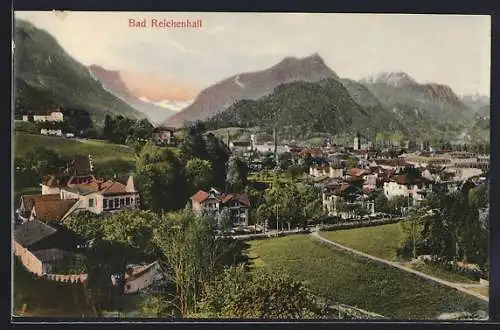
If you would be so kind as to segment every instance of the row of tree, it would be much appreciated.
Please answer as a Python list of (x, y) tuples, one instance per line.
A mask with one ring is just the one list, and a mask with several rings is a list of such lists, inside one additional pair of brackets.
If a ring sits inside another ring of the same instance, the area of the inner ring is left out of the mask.
[(101, 135), (101, 139), (107, 140), (113, 143), (122, 144), (129, 144), (134, 146), (138, 143), (138, 147), (142, 146), (143, 142), (150, 139), (154, 130), (154, 126), (146, 119), (137, 120), (126, 117), (120, 115), (116, 116), (106, 115)]
[(154, 211), (167, 210), (177, 210), (183, 208), (195, 192), (201, 189), (206, 191), (212, 187), (228, 192), (242, 192), (247, 183), (248, 166), (243, 160), (237, 157), (230, 158), (230, 152), (226, 145), (212, 134), (204, 134), (203, 127), (195, 125), (188, 129), (187, 135), (183, 140), (178, 150), (166, 147), (154, 147), (150, 141), (146, 143), (138, 155), (136, 163), (136, 180), (138, 188), (141, 193), (141, 207)]
[(408, 256), (423, 254), (429, 254), (440, 258), (475, 263), (485, 267), (488, 260), (489, 217), (487, 210), (489, 200), (487, 184), (483, 184), (477, 187), (447, 194), (432, 193), (427, 199), (425, 205), (412, 213), (408, 221), (402, 223), (403, 230), (406, 234), (401, 243), (400, 254)]
[[(265, 271), (251, 272), (245, 265), (247, 260), (242, 252), (245, 246), (243, 242), (219, 238), (214, 235), (214, 219), (194, 215), (189, 209), (178, 212), (160, 213), (156, 214), (148, 211), (127, 211), (107, 216), (99, 216), (89, 213), (78, 213), (71, 216), (63, 224), (92, 244), (85, 250), (85, 259), (88, 276), (85, 286), (92, 300), (100, 311), (119, 308), (115, 298), (123, 293), (124, 278), (127, 264), (136, 262), (159, 260), (170, 282), (159, 287), (141, 303), (143, 315), (159, 317), (217, 317), (290, 318), (321, 317), (323, 312), (312, 293), (300, 283), (285, 274), (271, 274)], [(111, 275), (119, 275), (118, 285), (114, 288), (110, 281)]]

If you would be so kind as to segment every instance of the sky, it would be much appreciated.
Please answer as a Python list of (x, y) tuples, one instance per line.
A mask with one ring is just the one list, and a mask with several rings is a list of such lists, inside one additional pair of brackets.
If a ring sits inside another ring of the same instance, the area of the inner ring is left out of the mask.
[[(191, 13), (89, 12), (27, 12), (16, 12), (15, 17), (27, 20), (52, 34), (66, 51), (76, 59), (86, 65), (97, 64), (107, 69), (124, 70), (158, 76), (172, 84), (198, 91), (221, 80), (239, 73), (266, 69), (288, 56), (303, 57), (317, 52), (339, 76), (358, 80), (381, 72), (404, 71), (421, 83), (431, 82), (449, 85), (457, 94), (490, 94), (490, 16), (349, 14), (255, 13)], [(202, 28), (163, 28), (150, 26), (152, 19), (201, 20)], [(143, 28), (129, 27), (130, 18), (139, 20), (146, 19), (148, 26)]]

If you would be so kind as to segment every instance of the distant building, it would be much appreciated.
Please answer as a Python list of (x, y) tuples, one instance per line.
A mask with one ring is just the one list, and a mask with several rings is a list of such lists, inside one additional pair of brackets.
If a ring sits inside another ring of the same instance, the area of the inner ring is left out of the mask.
[(48, 129), (43, 128), (40, 130), (40, 134), (42, 135), (55, 136), (63, 136), (63, 133), (61, 129)]
[(47, 114), (45, 114), (23, 115), (22, 120), (27, 122), (32, 120), (35, 122), (63, 122), (64, 120), (64, 116), (62, 112), (58, 109)]
[(157, 146), (161, 146), (170, 145), (174, 143), (174, 136), (175, 128), (165, 127), (158, 127), (153, 130), (152, 138), (153, 144)]
[(229, 147), (232, 152), (243, 152), (251, 150), (252, 148), (251, 142), (245, 141), (232, 141), (229, 143)]
[(249, 210), (251, 206), (248, 196), (245, 194), (225, 194), (213, 188), (208, 192), (200, 190), (191, 197), (192, 208), (195, 213), (199, 215), (207, 215), (212, 216), (217, 220), (220, 226), (223, 216), (227, 215), (233, 227), (244, 227), (248, 226)]
[(91, 165), (89, 159), (85, 156), (77, 157), (71, 162), (63, 173), (43, 177), (41, 195), (22, 195), (18, 215), (22, 222), (31, 221), (35, 219), (48, 223), (54, 223), (62, 221), (75, 212), (87, 210), (96, 214), (139, 208), (140, 196), (134, 185), (133, 177), (129, 176), (126, 184), (115, 180), (101, 180), (94, 177), (91, 172)]
[(56, 228), (37, 220), (34, 220), (18, 226), (14, 229), (13, 236), (13, 250), (14, 254), (29, 271), (40, 276), (51, 272), (53, 266), (64, 259), (68, 258), (79, 257), (74, 253), (76, 246), (80, 243), (79, 239), (68, 231), (64, 231)]
[(372, 148), (372, 144), (371, 140), (363, 136), (358, 132), (354, 138), (353, 149), (355, 151), (364, 150), (368, 150)]
[[(131, 294), (139, 292), (144, 290), (151, 286), (157, 282), (165, 278), (164, 272), (157, 261), (147, 265), (141, 265), (135, 266), (128, 268), (125, 274), (125, 278), (124, 294)], [(112, 281), (115, 283), (113, 278)]]
[(413, 203), (423, 200), (426, 192), (430, 190), (431, 186), (431, 182), (421, 176), (412, 177), (408, 173), (402, 174), (394, 175), (386, 182), (384, 182), (383, 188), (385, 196), (390, 200), (395, 197), (400, 196), (411, 198)]

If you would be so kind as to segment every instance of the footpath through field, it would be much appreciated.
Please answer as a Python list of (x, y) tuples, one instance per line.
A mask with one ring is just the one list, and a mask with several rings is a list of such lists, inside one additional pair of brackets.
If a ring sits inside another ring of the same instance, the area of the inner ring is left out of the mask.
[(416, 275), (424, 278), (428, 280), (434, 281), (443, 285), (453, 288), (457, 290), (473, 296), (484, 301), (488, 301), (488, 298), (476, 292), (467, 290), (463, 287), (476, 287), (471, 285), (452, 283), (423, 273), (403, 266), (395, 262), (393, 262), (370, 255), (359, 251), (329, 240), (321, 236), (318, 231), (313, 231), (310, 235), (315, 238), (323, 242), (337, 247), (338, 248), (345, 250), (365, 258), (373, 260), (387, 265)]

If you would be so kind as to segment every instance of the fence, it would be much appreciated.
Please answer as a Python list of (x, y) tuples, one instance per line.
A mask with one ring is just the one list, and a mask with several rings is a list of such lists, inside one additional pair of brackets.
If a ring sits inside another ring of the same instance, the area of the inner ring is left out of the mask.
[(375, 226), (389, 224), (396, 223), (404, 219), (402, 218), (390, 218), (386, 219), (372, 220), (356, 221), (325, 225), (320, 225), (319, 228), (320, 230), (327, 231), (335, 230), (350, 229), (365, 227)]
[(47, 280), (55, 281), (59, 282), (76, 283), (81, 283), (85, 282), (88, 276), (87, 274), (44, 274), (42, 277)]

